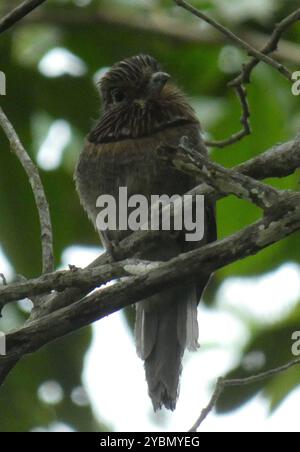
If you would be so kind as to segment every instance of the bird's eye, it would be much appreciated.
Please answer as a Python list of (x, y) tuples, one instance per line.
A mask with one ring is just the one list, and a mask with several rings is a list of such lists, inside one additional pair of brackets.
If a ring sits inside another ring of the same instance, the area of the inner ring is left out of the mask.
[(111, 91), (111, 96), (114, 103), (119, 103), (123, 101), (125, 97), (125, 95), (123, 91), (117, 88), (113, 88)]

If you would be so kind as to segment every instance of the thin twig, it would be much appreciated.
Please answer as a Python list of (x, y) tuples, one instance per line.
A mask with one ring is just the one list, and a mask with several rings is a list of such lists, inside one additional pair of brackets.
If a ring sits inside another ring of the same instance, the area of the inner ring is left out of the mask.
[[(300, 9), (297, 10), (285, 18), (275, 26), (274, 30), (270, 38), (263, 48), (261, 49), (261, 53), (266, 55), (271, 53), (277, 50), (278, 45), (283, 33), (292, 25), (296, 22), (300, 20)], [(250, 82), (250, 76), (252, 71), (261, 60), (257, 58), (252, 58), (243, 68), (239, 76), (229, 83), (229, 86), (236, 87), (241, 84)]]
[(244, 386), (256, 383), (264, 380), (278, 375), (284, 372), (297, 365), (300, 365), (300, 358), (288, 363), (282, 366), (247, 378), (241, 379), (227, 380), (223, 378), (219, 378), (209, 404), (202, 410), (200, 416), (192, 427), (188, 432), (196, 432), (197, 430), (215, 407), (220, 397), (225, 389), (229, 387)]
[(7, 14), (4, 18), (0, 20), (0, 34), (6, 31), (36, 8), (40, 5), (46, 1), (47, 0), (27, 0), (17, 7), (11, 12)]
[(272, 58), (261, 52), (253, 47), (245, 41), (239, 37), (226, 27), (224, 26), (214, 19), (208, 16), (201, 11), (191, 5), (184, 0), (175, 0), (175, 3), (179, 6), (190, 12), (194, 15), (205, 21), (219, 31), (225, 36), (235, 43), (239, 47), (247, 51), (249, 55), (254, 57), (261, 61), (262, 61), (271, 66), (278, 71), (289, 80), (292, 80), (292, 75), (288, 69), (283, 65)]
[(49, 208), (42, 182), (37, 168), (30, 158), (22, 144), (14, 128), (0, 106), (0, 124), (10, 143), (11, 149), (15, 154), (21, 163), (27, 175), (32, 188), (39, 216), (41, 231), (42, 252), (43, 266), (43, 273), (47, 273), (53, 271), (54, 262), (53, 253), (53, 242), (52, 227)]
[[(237, 77), (228, 84), (228, 86), (234, 88), (242, 102), (242, 110), (243, 114), (241, 122), (242, 122), (243, 128), (240, 132), (225, 140), (217, 141), (212, 141), (206, 145), (223, 148), (237, 142), (251, 133), (250, 126), (250, 112), (248, 104), (246, 90), (244, 85), (250, 83), (250, 77), (253, 70), (260, 62), (260, 58), (252, 58), (247, 64), (243, 65), (241, 72)], [(274, 30), (270, 38), (261, 50), (261, 53), (267, 55), (277, 50), (278, 44), (282, 35), (286, 30), (290, 26), (300, 19), (300, 8), (285, 18), (275, 26)], [(241, 97), (240, 93), (245, 93), (245, 95)], [(245, 103), (243, 103), (244, 99)]]
[(243, 127), (240, 131), (234, 134), (227, 139), (222, 140), (218, 141), (205, 141), (205, 144), (210, 147), (216, 147), (223, 148), (232, 144), (236, 143), (241, 140), (245, 137), (251, 134), (250, 117), (250, 110), (247, 95), (247, 91), (243, 85), (236, 85), (235, 89), (237, 96), (241, 103), (242, 115), (240, 121)]
[(276, 50), (282, 35), (288, 27), (300, 19), (300, 9), (298, 9), (277, 24), (270, 38), (259, 52), (249, 44), (218, 22), (183, 0), (175, 0), (176, 3), (194, 15), (202, 19), (211, 25), (233, 41), (240, 47), (247, 50), (248, 54), (253, 57), (247, 64), (243, 65), (242, 69), (238, 77), (231, 81), (228, 86), (234, 88), (242, 106), (242, 114), (241, 121), (243, 128), (238, 132), (234, 134), (227, 139), (214, 141), (210, 140), (205, 142), (206, 146), (223, 148), (238, 142), (251, 133), (250, 120), (250, 111), (248, 102), (246, 89), (243, 85), (250, 82), (250, 76), (252, 71), (260, 61), (262, 61), (272, 66), (290, 80), (292, 75), (290, 71), (284, 66), (272, 58), (267, 56)]

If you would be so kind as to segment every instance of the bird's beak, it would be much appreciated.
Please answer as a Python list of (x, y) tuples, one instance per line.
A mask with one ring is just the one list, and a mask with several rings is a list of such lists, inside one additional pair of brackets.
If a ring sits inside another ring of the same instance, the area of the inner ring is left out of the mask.
[(158, 83), (164, 86), (166, 82), (170, 79), (170, 75), (168, 73), (162, 72), (157, 72), (153, 74), (151, 78), (152, 78), (152, 80), (157, 82)]
[(149, 97), (155, 97), (160, 94), (167, 82), (170, 78), (170, 74), (163, 72), (155, 72), (151, 77), (149, 81), (147, 89), (147, 93)]

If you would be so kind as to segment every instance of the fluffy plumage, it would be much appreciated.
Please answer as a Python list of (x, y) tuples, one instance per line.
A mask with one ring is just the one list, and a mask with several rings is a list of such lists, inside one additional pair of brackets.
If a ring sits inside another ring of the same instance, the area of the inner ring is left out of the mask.
[[(101, 80), (100, 87), (103, 103), (103, 110), (101, 118), (88, 136), (86, 145), (80, 157), (76, 171), (75, 178), (82, 205), (94, 224), (99, 211), (96, 207), (96, 200), (100, 194), (112, 194), (117, 200), (119, 187), (126, 186), (128, 190), (128, 195), (141, 194), (150, 199), (151, 194), (162, 195), (183, 194), (200, 182), (192, 177), (182, 173), (163, 163), (157, 158), (156, 149), (161, 144), (177, 145), (182, 136), (188, 136), (193, 145), (203, 154), (207, 152), (200, 135), (200, 126), (193, 110), (188, 103), (184, 95), (169, 79), (169, 75), (163, 72), (155, 59), (149, 56), (140, 55), (125, 60), (113, 66)], [(209, 274), (200, 274), (197, 286), (183, 283), (178, 287), (172, 287), (144, 300), (136, 305), (136, 323), (135, 332), (137, 353), (145, 362), (145, 370), (150, 396), (155, 410), (163, 406), (173, 410), (177, 400), (182, 357), (185, 349), (196, 350), (198, 341), (197, 304), (209, 279)], [(162, 234), (156, 249), (150, 253), (142, 253), (143, 258), (153, 260), (167, 260), (183, 252), (200, 246), (217, 238), (213, 205), (206, 205), (205, 236), (201, 242), (185, 242), (183, 238), (184, 231), (177, 237), (171, 238)], [(109, 231), (108, 240), (120, 240), (130, 233), (130, 231)]]
[[(157, 62), (152, 57), (141, 55), (123, 61), (113, 66), (111, 70), (101, 79), (100, 86), (104, 107), (102, 118), (91, 133), (89, 139), (93, 142), (107, 142), (118, 141), (130, 138), (138, 138), (150, 135), (168, 127), (173, 127), (191, 123), (199, 123), (193, 111), (182, 92), (172, 83), (167, 83), (157, 95), (147, 93), (152, 74), (160, 73), (160, 68)], [(117, 91), (125, 96), (124, 101), (114, 103), (112, 97)]]

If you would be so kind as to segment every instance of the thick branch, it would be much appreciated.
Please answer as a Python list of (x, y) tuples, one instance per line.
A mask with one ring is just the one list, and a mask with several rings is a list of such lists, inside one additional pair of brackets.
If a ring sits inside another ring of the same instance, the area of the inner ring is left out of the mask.
[(42, 250), (43, 260), (43, 272), (45, 273), (53, 271), (53, 244), (52, 227), (49, 208), (42, 182), (37, 168), (28, 155), (12, 125), (0, 106), (0, 125), (2, 128), (9, 141), (12, 152), (14, 152), (22, 165), (28, 177), (34, 196), (39, 216), (41, 231)]
[(40, 5), (46, 1), (47, 0), (26, 0), (20, 5), (2, 19), (0, 21), (0, 34), (6, 31), (23, 18), (31, 12)]
[[(160, 263), (154, 263), (154, 268), (135, 276), (94, 293), (82, 300), (74, 302), (87, 293), (91, 289), (75, 288), (67, 289), (62, 293), (53, 295), (41, 305), (36, 316), (31, 315), (29, 323), (17, 332), (9, 334), (7, 338), (8, 350), (8, 356), (0, 360), (0, 384), (15, 362), (25, 354), (30, 353), (47, 343), (53, 340), (142, 299), (161, 290), (171, 284), (179, 284), (182, 278), (188, 281), (197, 281), (200, 272), (206, 272), (210, 273), (230, 263), (256, 253), (268, 246), (286, 237), (300, 228), (300, 193), (284, 192), (284, 196), (278, 200), (274, 210), (268, 211), (265, 218), (228, 238), (208, 245), (200, 249), (180, 256), (168, 262)], [(279, 158), (287, 157), (291, 151), (298, 153), (296, 160), (286, 158), (287, 164), (283, 165), (281, 176), (291, 172), (299, 163), (299, 138), (288, 143), (280, 145), (244, 165), (244, 171), (251, 175), (270, 176), (263, 170), (266, 161), (270, 163), (268, 167), (271, 172), (272, 164), (279, 168), (271, 156), (275, 155)], [(122, 241), (118, 250), (117, 259), (123, 259), (131, 255), (139, 255), (139, 250), (151, 249), (159, 237), (161, 231), (141, 231), (133, 234)], [(93, 262), (88, 268), (104, 265), (111, 262), (111, 256), (105, 253)], [(202, 190), (210, 195), (214, 194), (218, 196), (214, 189), (205, 184), (201, 184)], [(78, 277), (78, 281), (82, 280), (81, 269), (67, 277), (74, 280)], [(131, 267), (123, 269), (130, 274), (135, 273)], [(94, 273), (94, 287), (99, 284)]]
[(188, 141), (184, 136), (178, 148), (167, 146), (161, 147), (159, 151), (160, 157), (164, 160), (166, 160), (177, 169), (199, 177), (209, 185), (214, 188), (219, 197), (232, 194), (238, 197), (249, 201), (266, 211), (273, 207), (279, 201), (281, 196), (284, 196), (284, 192), (279, 191), (250, 177), (239, 173), (233, 170), (227, 169), (209, 160), (198, 152), (190, 148)]
[(262, 179), (278, 177), (286, 177), (294, 173), (298, 169), (300, 168), (300, 134), (294, 140), (274, 146), (269, 150), (247, 161), (236, 166), (234, 170), (257, 179)]
[(98, 267), (84, 269), (74, 268), (68, 271), (59, 271), (47, 274), (40, 277), (23, 282), (6, 285), (0, 288), (0, 312), (7, 303), (28, 297), (29, 298), (39, 295), (47, 294), (53, 290), (60, 291), (70, 287), (79, 288), (89, 290), (118, 278), (135, 275), (146, 272), (158, 265), (159, 263), (134, 259), (126, 259), (126, 260), (109, 264), (105, 264)]
[[(282, 177), (293, 172), (299, 165), (299, 138), (292, 142), (280, 146), (259, 157), (230, 170), (208, 161), (184, 143), (171, 155), (171, 163), (181, 170), (197, 173), (206, 183), (192, 190), (218, 198), (230, 193), (254, 203), (264, 210), (265, 216), (258, 222), (229, 237), (177, 257), (167, 262), (145, 262), (134, 260), (112, 263), (108, 255), (101, 256), (85, 270), (76, 269), (66, 272), (58, 272), (19, 284), (6, 286), (0, 289), (0, 309), (6, 302), (27, 296), (41, 295), (56, 290), (65, 290), (62, 294), (50, 296), (30, 318), (29, 322), (17, 331), (7, 335), (7, 356), (0, 359), (0, 383), (4, 380), (8, 372), (23, 355), (31, 353), (52, 341), (162, 290), (169, 286), (179, 284), (183, 279), (187, 282), (197, 282), (200, 272), (210, 273), (233, 262), (254, 254), (300, 229), (300, 193), (276, 190), (255, 180), (251, 176), (261, 179), (272, 176)], [(241, 102), (243, 130), (221, 142), (209, 143), (221, 147), (234, 143), (250, 133), (249, 117), (250, 113), (244, 83), (249, 82), (251, 71), (259, 61), (266, 62), (291, 81), (291, 73), (284, 66), (267, 55), (275, 50), (284, 30), (300, 18), (300, 9), (277, 25), (268, 44), (260, 52), (215, 20), (210, 18), (183, 0), (176, 0), (176, 3), (207, 22), (240, 47), (247, 51), (253, 58), (243, 69), (240, 76), (231, 83), (235, 88)], [(0, 107), (0, 124), (9, 140), (12, 149), (19, 159), (27, 174), (33, 190), (40, 218), (43, 254), (43, 272), (47, 273), (53, 270), (52, 230), (48, 205), (38, 171), (26, 152), (8, 119)], [(195, 431), (214, 407), (225, 387), (249, 384), (276, 375), (299, 363), (297, 360), (279, 368), (242, 380), (219, 380), (210, 403), (203, 411), (191, 431)], [(156, 242), (159, 232), (143, 232), (133, 235), (121, 243), (117, 258), (131, 255), (152, 246)], [(5, 31), (46, 0), (31, 0), (23, 3), (0, 22), (0, 33)], [(74, 303), (77, 298), (103, 283), (124, 276), (128, 277), (111, 286), (99, 290)], [(275, 171), (271, 174), (270, 169), (271, 165)]]
[(179, 256), (169, 261), (160, 264), (145, 274), (130, 278), (98, 291), (77, 302), (34, 321), (15, 332), (7, 335), (8, 356), (0, 359), (0, 367), (10, 360), (32, 352), (53, 340), (78, 329), (162, 290), (170, 285), (179, 285), (183, 278), (186, 282), (197, 282), (199, 274), (205, 272), (209, 273), (238, 260), (254, 254), (300, 229), (300, 193), (287, 193), (286, 198), (279, 203), (273, 215), (268, 216), (225, 239), (215, 242), (204, 247)]
[[(277, 177), (284, 177), (292, 173), (298, 168), (300, 168), (300, 136), (289, 142), (278, 145), (262, 154), (234, 168), (235, 171), (239, 171), (254, 178), (261, 179), (273, 176), (273, 169)], [(125, 259), (129, 256), (139, 257), (139, 252), (142, 248), (144, 252), (153, 248), (159, 239), (160, 231), (139, 231), (131, 235), (122, 241), (118, 247), (117, 258), (119, 260)], [(70, 305), (74, 302), (83, 297), (88, 291), (83, 289), (73, 287), (58, 294), (54, 294), (48, 301), (42, 304), (39, 308), (38, 315), (45, 315), (63, 307)], [(201, 184), (188, 193), (202, 195), (219, 199), (223, 196), (217, 193), (212, 187), (206, 184)], [(111, 257), (108, 253), (104, 253), (88, 266), (88, 268), (98, 267), (111, 263)]]

